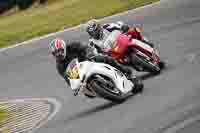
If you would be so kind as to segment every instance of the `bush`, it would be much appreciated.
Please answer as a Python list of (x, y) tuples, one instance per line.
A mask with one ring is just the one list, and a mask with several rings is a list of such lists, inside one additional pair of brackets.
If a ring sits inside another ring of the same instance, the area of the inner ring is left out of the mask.
[(24, 10), (28, 8), (36, 1), (37, 1), (41, 4), (45, 4), (48, 0), (0, 0), (0, 14), (1, 14), (12, 8), (17, 5), (18, 6), (20, 10)]
[(49, 0), (39, 0), (40, 4), (44, 4)]
[(10, 9), (16, 5), (15, 0), (0, 0), (0, 14), (5, 12)]
[(34, 2), (34, 0), (16, 0), (16, 3), (20, 10), (24, 10), (30, 7)]

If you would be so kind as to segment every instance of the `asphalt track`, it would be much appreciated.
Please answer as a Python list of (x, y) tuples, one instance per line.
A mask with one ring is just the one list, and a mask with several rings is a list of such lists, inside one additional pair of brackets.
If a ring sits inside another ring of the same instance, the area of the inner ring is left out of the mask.
[[(168, 64), (166, 70), (160, 75), (155, 77), (145, 74), (141, 74), (144, 80), (145, 88), (142, 94), (129, 99), (124, 103), (119, 105), (115, 105), (101, 99), (96, 99), (91, 101), (87, 101), (80, 97), (73, 97), (71, 90), (66, 88), (67, 87), (57, 73), (55, 69), (55, 62), (48, 53), (47, 44), (54, 36), (34, 42), (1, 52), (0, 55), (0, 98), (48, 97), (52, 97), (56, 98), (62, 102), (62, 107), (59, 114), (36, 132), (38, 133), (86, 133), (90, 132), (101, 133), (175, 133), (196, 133), (200, 131), (199, 115), (200, 111), (200, 59), (200, 0), (162, 0), (161, 3), (140, 10), (128, 12), (127, 14), (108, 19), (107, 21), (124, 20), (129, 23), (140, 23), (144, 24), (145, 33), (147, 37), (155, 43), (160, 43), (160, 47), (161, 55)], [(62, 33), (56, 36), (62, 37), (67, 40), (77, 40), (87, 41), (87, 35), (77, 30), (73, 30), (68, 32)]]

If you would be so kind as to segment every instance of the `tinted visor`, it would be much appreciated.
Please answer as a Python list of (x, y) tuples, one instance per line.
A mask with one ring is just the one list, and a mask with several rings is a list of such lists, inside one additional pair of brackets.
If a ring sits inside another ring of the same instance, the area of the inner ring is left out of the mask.
[(56, 49), (53, 53), (52, 51), (52, 54), (54, 57), (59, 57), (64, 56), (64, 49), (59, 49), (57, 51)]
[(100, 36), (101, 28), (100, 26), (95, 26), (92, 28), (88, 29), (88, 33), (91, 34), (89, 35), (95, 38), (98, 38)]

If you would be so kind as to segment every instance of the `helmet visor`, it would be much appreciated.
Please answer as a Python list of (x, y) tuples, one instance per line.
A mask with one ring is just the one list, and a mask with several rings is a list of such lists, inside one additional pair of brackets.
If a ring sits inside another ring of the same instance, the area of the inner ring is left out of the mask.
[(102, 29), (99, 25), (98, 27), (94, 29), (94, 30), (89, 33), (92, 37), (96, 38), (100, 38), (102, 30)]
[(57, 50), (56, 50), (53, 52), (52, 53), (53, 56), (57, 58), (62, 57), (64, 57), (64, 49), (59, 49)]

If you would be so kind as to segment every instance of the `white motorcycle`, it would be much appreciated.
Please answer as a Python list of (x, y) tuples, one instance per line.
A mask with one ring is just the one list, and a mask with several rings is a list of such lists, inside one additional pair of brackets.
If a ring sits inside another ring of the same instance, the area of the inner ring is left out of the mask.
[(66, 74), (67, 74), (70, 81), (70, 85), (72, 90), (77, 93), (75, 94), (78, 95), (83, 94), (86, 96), (90, 98), (100, 97), (109, 100), (113, 102), (121, 102), (125, 100), (130, 96), (134, 94), (136, 94), (142, 91), (143, 87), (143, 85), (142, 80), (141, 80), (137, 78), (136, 77), (130, 80), (128, 80), (124, 74), (120, 71), (113, 67), (109, 65), (104, 63), (100, 63), (89, 61), (87, 61), (79, 62), (77, 58), (74, 58), (69, 64), (66, 70)]

